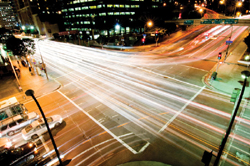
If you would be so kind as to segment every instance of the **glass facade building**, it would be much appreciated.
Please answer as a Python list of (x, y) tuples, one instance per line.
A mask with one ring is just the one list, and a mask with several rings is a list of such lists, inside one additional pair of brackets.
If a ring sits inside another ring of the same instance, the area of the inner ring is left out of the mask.
[(138, 33), (143, 32), (144, 25), (140, 18), (141, 14), (152, 8), (157, 8), (163, 5), (162, 0), (109, 0), (73, 0), (65, 2), (65, 0), (61, 10), (63, 19), (63, 23), (66, 31), (76, 30), (81, 31), (85, 31), (89, 33), (109, 36), (132, 33)]

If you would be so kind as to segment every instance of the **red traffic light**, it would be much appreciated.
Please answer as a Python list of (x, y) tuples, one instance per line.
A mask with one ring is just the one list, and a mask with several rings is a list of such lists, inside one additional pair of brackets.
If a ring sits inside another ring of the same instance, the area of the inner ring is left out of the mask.
[(145, 41), (145, 38), (142, 38), (142, 43), (146, 42)]
[(218, 55), (218, 59), (221, 59), (222, 55), (221, 51)]
[(155, 31), (156, 34), (158, 34), (158, 31)]

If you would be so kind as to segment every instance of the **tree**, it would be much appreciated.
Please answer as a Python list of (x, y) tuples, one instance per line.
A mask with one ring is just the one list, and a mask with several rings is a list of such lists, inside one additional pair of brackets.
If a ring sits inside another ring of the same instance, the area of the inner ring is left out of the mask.
[(7, 50), (11, 50), (12, 51), (14, 55), (21, 56), (33, 55), (35, 52), (35, 45), (34, 40), (26, 38), (27, 39), (21, 39), (23, 40), (13, 37), (15, 36), (11, 36), (7, 39), (6, 44), (6, 46)]

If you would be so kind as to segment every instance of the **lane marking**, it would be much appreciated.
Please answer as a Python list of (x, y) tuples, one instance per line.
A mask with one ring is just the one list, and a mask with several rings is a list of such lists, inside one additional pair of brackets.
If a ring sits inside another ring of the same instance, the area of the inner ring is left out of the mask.
[(88, 113), (83, 109), (80, 107), (73, 101), (61, 92), (58, 89), (57, 91), (69, 101), (74, 105), (80, 110), (84, 113), (97, 124), (107, 132), (115, 139), (128, 149), (134, 154), (135, 154), (139, 153), (137, 152), (128, 145), (123, 141), (121, 140), (119, 136), (117, 136), (114, 134), (107, 128), (100, 123), (95, 119)]
[(189, 101), (180, 109), (178, 113), (173, 116), (162, 128), (158, 131), (160, 133), (166, 129), (171, 122), (172, 124), (173, 119), (174, 121), (178, 115), (182, 113), (182, 112), (195, 98), (204, 90), (205, 86), (203, 86)]

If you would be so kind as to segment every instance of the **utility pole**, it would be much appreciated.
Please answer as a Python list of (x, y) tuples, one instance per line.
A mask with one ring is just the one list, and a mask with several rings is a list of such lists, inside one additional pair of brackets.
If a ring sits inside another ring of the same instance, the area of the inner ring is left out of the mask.
[(44, 69), (47, 79), (48, 80), (49, 80), (46, 68), (46, 66), (43, 59), (40, 48), (38, 42), (39, 44), (39, 40), (38, 39), (37, 44), (41, 58), (42, 62), (42, 68)]

